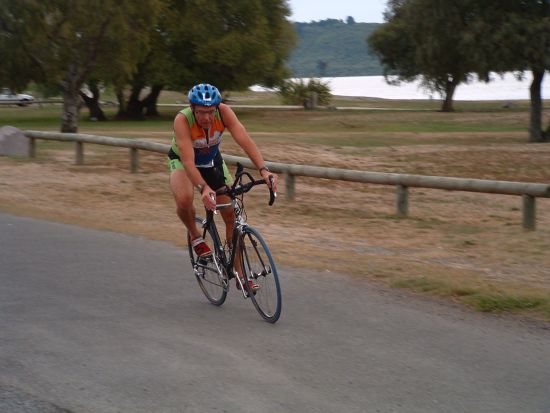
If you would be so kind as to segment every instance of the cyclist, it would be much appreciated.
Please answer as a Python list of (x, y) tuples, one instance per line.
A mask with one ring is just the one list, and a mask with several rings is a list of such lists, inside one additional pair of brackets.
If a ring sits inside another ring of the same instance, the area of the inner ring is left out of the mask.
[[(233, 181), (219, 149), (224, 131), (228, 130), (235, 141), (246, 153), (268, 185), (275, 191), (277, 186), (277, 175), (269, 171), (257, 146), (231, 108), (223, 103), (219, 90), (213, 85), (202, 83), (191, 88), (188, 94), (189, 106), (178, 113), (174, 120), (174, 136), (169, 154), (170, 187), (175, 199), (177, 214), (186, 227), (190, 235), (192, 247), (199, 258), (209, 258), (213, 253), (202, 237), (195, 223), (195, 209), (193, 203), (194, 194), (193, 187), (197, 190), (205, 207), (210, 210), (214, 210), (217, 202), (215, 191), (226, 185), (230, 185)], [(234, 224), (234, 209), (220, 209), (226, 228), (226, 241), (231, 243), (231, 236)], [(218, 196), (218, 202), (223, 203), (231, 202), (227, 196)], [(255, 290), (260, 287), (250, 280), (249, 287)], [(235, 268), (241, 273), (239, 259)]]

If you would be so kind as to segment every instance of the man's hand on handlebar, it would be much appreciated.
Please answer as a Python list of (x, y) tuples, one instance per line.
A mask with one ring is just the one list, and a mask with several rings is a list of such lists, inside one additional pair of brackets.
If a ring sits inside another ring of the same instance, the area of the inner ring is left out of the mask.
[(201, 199), (206, 209), (209, 210), (214, 211), (216, 208), (216, 194), (207, 184), (203, 189), (201, 196)]
[(277, 174), (276, 174), (265, 169), (264, 168), (261, 172), (262, 180), (263, 178), (269, 188), (271, 188), (274, 193), (278, 192), (277, 191), (277, 186), (278, 178)]

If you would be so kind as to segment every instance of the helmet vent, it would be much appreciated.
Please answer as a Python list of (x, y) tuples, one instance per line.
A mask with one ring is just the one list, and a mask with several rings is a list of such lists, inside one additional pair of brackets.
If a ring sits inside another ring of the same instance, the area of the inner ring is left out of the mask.
[(198, 84), (191, 89), (188, 94), (189, 102), (192, 104), (204, 106), (217, 106), (222, 102), (222, 98), (219, 90), (215, 87), (209, 84)]

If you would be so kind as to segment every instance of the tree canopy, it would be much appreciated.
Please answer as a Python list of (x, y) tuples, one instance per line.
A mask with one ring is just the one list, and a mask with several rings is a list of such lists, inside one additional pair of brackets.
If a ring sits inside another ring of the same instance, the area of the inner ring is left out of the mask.
[(429, 89), (437, 91), (444, 97), (442, 111), (453, 111), (453, 92), (459, 84), (470, 80), (474, 74), (482, 80), (489, 81), (491, 72), (515, 71), (520, 74), (527, 70), (533, 71), (533, 83), (531, 87), (531, 100), (532, 104), (530, 134), (530, 139), (535, 141), (543, 139), (548, 134), (541, 131), (541, 103), (540, 88), (545, 71), (550, 68), (550, 0), (466, 0), (459, 2), (452, 0), (390, 0), (385, 17), (386, 21), (367, 41), (380, 58), (384, 67), (386, 77), (390, 81), (409, 81), (419, 78)]
[[(529, 140), (533, 142), (550, 141), (550, 126), (544, 131), (542, 125), (542, 84), (545, 74), (550, 68), (550, 0), (525, 0), (520, 2), (509, 0), (498, 1), (494, 0), (488, 0), (485, 21), (490, 22), (491, 31), (485, 40), (489, 45), (491, 55), (493, 55), (494, 67), (501, 71), (516, 71), (521, 77), (526, 70), (532, 72), (532, 82), (530, 87), (531, 115), (529, 131)], [(496, 11), (492, 13), (488, 8), (492, 5)]]
[[(287, 76), (284, 63), (294, 41), (292, 26), (286, 18), (290, 13), (285, 0), (143, 0), (138, 4), (131, 0), (103, 0), (92, 3), (81, 0), (52, 0), (45, 2), (0, 0), (0, 48), (3, 60), (11, 63), (0, 68), (0, 81), (16, 90), (22, 89), (31, 81), (61, 85), (63, 92), (64, 103), (62, 131), (77, 131), (79, 92), (85, 82), (93, 85), (100, 81), (115, 85), (120, 103), (124, 103), (122, 90), (128, 82), (133, 87), (128, 105), (140, 112), (147, 103), (155, 102), (164, 84), (184, 89), (197, 82), (208, 81), (222, 88), (240, 89), (255, 83), (273, 86)], [(157, 96), (150, 95), (148, 102), (139, 101), (139, 92), (147, 84)]]
[[(157, 26), (151, 33), (156, 47), (138, 64), (138, 68), (131, 81), (131, 91), (126, 110), (118, 114), (134, 118), (157, 114), (156, 100), (161, 90), (166, 87), (184, 91), (197, 82), (209, 82), (224, 90), (242, 89), (254, 84), (273, 86), (281, 83), (288, 74), (285, 65), (286, 58), (295, 41), (295, 34), (290, 23), (286, 18), (290, 13), (285, 0), (237, 0), (229, 2), (222, 0), (168, 0), (166, 12), (162, 14)], [(145, 86), (150, 86), (149, 93), (140, 99)]]
[(295, 40), (291, 24), (286, 19), (290, 12), (284, 0), (234, 0), (229, 2), (221, 0), (173, 0), (170, 14), (167, 17), (165, 26), (169, 48), (178, 67), (179, 76), (173, 78), (176, 84), (189, 86), (201, 79), (210, 81), (222, 89), (241, 89), (256, 83), (272, 86), (278, 83), (288, 74), (285, 69), (284, 62)]
[(482, 79), (488, 79), (488, 56), (480, 46), (479, 41), (484, 33), (480, 29), (480, 14), (475, 11), (481, 0), (466, 0), (459, 2), (452, 0), (395, 0), (389, 2), (386, 15), (387, 23), (381, 26), (368, 40), (369, 45), (379, 56), (384, 66), (386, 76), (396, 75), (398, 81), (409, 81), (419, 78), (427, 89), (440, 93), (444, 98), (442, 111), (453, 111), (453, 94), (458, 84), (470, 81), (473, 74), (477, 74)]
[[(79, 92), (84, 83), (92, 76), (113, 75), (117, 73), (126, 75), (132, 71), (136, 61), (149, 46), (146, 34), (155, 21), (162, 4), (162, 0), (143, 0), (137, 8), (132, 0), (102, 0), (92, 4), (84, 0), (53, 0), (41, 2), (23, 0), (17, 2), (2, 0), (0, 11), (0, 21), (4, 41), (2, 47), (17, 59), (13, 61), (14, 68), (10, 68), (2, 75), (7, 81), (19, 77), (19, 83), (24, 84), (32, 80), (39, 83), (58, 84), (62, 90), (64, 102), (61, 130), (65, 132), (76, 132), (78, 127)], [(22, 76), (13, 69), (27, 67)], [(22, 49), (21, 53), (15, 52), (18, 47)]]

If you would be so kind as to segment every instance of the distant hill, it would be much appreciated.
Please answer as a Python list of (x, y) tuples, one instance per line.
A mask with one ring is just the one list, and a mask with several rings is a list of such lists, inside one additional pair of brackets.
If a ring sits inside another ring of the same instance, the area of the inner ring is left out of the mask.
[(296, 47), (289, 57), (288, 65), (293, 77), (329, 77), (352, 76), (382, 75), (383, 71), (378, 58), (370, 53), (366, 42), (367, 38), (381, 23), (358, 23), (349, 17), (346, 22), (335, 19), (329, 19), (316, 22), (304, 23), (298, 22), (294, 24), (298, 38)]

